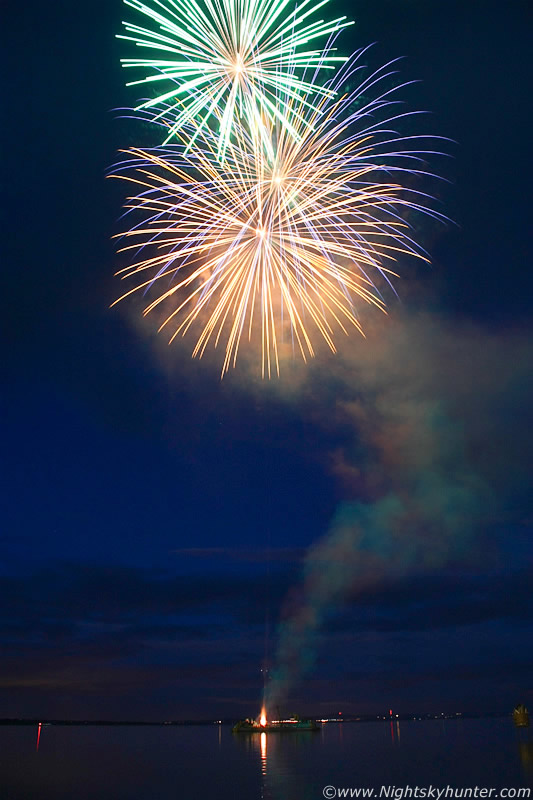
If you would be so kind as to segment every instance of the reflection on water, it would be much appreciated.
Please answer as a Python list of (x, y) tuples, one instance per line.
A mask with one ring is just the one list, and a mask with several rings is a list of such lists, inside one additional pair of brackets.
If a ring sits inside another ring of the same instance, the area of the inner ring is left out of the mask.
[(308, 731), (278, 731), (269, 733), (264, 732), (257, 734), (234, 734), (236, 744), (239, 748), (243, 747), (260, 760), (261, 776), (261, 800), (306, 800), (313, 797), (313, 785), (303, 771), (294, 769), (294, 765), (305, 759), (307, 749), (314, 739), (321, 736), (318, 732)]
[(400, 748), (402, 726), (399, 719), (381, 723), (352, 724), (342, 723), (323, 725), (318, 733), (302, 731), (234, 735), (236, 747), (254, 756), (262, 778), (260, 800), (304, 800), (321, 796), (324, 785), (342, 788), (373, 787), (379, 791), (381, 786), (410, 784), (501, 787), (505, 785), (518, 787), (530, 783), (533, 776), (533, 740), (519, 742), (521, 771), (512, 748), (512, 730), (507, 719), (497, 720), (471, 720), (428, 722), (403, 722), (406, 729), (405, 747)]
[(531, 730), (516, 730), (509, 719), (431, 721), (394, 721), (325, 724), (317, 731), (262, 732), (255, 734), (233, 734), (227, 725), (189, 727), (173, 726), (0, 726), (1, 778), (0, 800), (95, 800), (161, 800), (183, 798), (190, 800), (308, 800), (321, 799), (324, 786), (375, 788), (378, 798), (380, 786), (442, 786), (519, 787), (533, 782), (533, 738)]
[(400, 722), (398, 718), (394, 724), (393, 720), (390, 720), (390, 726), (391, 740), (393, 744), (398, 746), (400, 743)]
[(524, 774), (527, 777), (533, 778), (533, 741), (519, 741), (519, 752)]
[(267, 736), (265, 732), (260, 734), (261, 761), (261, 770), (263, 777), (266, 777), (267, 771)]

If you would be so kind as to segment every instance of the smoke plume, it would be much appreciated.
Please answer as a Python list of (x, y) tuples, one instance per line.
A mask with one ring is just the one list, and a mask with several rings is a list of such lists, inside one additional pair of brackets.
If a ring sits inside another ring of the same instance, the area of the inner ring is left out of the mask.
[(305, 559), (301, 583), (286, 600), (272, 676), (267, 692), (267, 705), (272, 708), (284, 702), (296, 681), (309, 672), (315, 661), (318, 634), (330, 615), (348, 599), (380, 582), (483, 558), (483, 535), (492, 526), (511, 520), (518, 498), (527, 492), (527, 465), (531, 452), (528, 422), (531, 354), (527, 337), (518, 332), (499, 334), (450, 324), (426, 315), (394, 323), (370, 333), (366, 342), (348, 344), (351, 349), (328, 361), (328, 373), (320, 363), (314, 367), (307, 384), (299, 384), (295, 395), (304, 396), (315, 416), (342, 431), (346, 444), (331, 454), (331, 467), (341, 483), (345, 500), (339, 505), (326, 535), (311, 547)]

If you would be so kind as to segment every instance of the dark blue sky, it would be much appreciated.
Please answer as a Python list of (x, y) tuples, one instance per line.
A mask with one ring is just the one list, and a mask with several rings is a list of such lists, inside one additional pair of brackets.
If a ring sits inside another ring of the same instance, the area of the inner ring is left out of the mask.
[(8, 1), (4, 101), (3, 316), (7, 345), (4, 349), (2, 514), (0, 716), (134, 717), (213, 717), (255, 713), (260, 697), (266, 610), (270, 615), (272, 660), (276, 649), (275, 625), (312, 600), (314, 573), (307, 549), (328, 540), (348, 513), (350, 530), (363, 526), (358, 508), (380, 509), (383, 498), (401, 497), (402, 516), (366, 529), (361, 543), (366, 553), (309, 643), (314, 670), (293, 685), (289, 696), (298, 710), (345, 711), (498, 709), (533, 700), (531, 573), (531, 280), (527, 190), (529, 66), (526, 32), (532, 16), (527, 3), (373, 0), (337, 8), (357, 21), (343, 37), (347, 51), (377, 41), (368, 58), (370, 66), (403, 55), (402, 77), (422, 79), (406, 93), (411, 106), (432, 111), (425, 128), (451, 138), (452, 161), (437, 166), (452, 183), (439, 189), (445, 211), (459, 226), (421, 231), (435, 264), (424, 269), (407, 266), (388, 320), (370, 320), (367, 343), (352, 336), (337, 357), (328, 356), (267, 386), (242, 368), (220, 383), (216, 364), (191, 362), (185, 350), (172, 349), (135, 321), (131, 308), (108, 309), (117, 293), (113, 244), (123, 189), (103, 178), (119, 147), (139, 143), (140, 129), (115, 119), (110, 109), (133, 102), (124, 85), (117, 34), (123, 13), (121, 2), (23, 4)]

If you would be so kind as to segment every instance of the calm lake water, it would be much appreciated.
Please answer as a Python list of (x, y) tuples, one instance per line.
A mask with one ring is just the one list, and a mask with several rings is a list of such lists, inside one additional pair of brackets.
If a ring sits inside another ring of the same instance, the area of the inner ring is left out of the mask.
[(533, 731), (514, 729), (511, 718), (482, 720), (411, 721), (392, 724), (383, 722), (327, 724), (318, 732), (234, 736), (228, 726), (167, 727), (42, 727), (38, 753), (36, 749), (37, 728), (0, 726), (0, 800), (71, 800), (165, 800), (173, 797), (186, 800), (311, 800), (324, 798), (324, 787), (345, 788), (374, 787), (375, 798), (385, 797), (380, 787), (485, 787), (527, 787), (533, 784)]

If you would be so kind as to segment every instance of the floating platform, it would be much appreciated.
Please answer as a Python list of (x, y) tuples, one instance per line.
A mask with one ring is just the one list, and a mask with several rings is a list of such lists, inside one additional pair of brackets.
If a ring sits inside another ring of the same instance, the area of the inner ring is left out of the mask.
[(261, 733), (285, 732), (289, 731), (293, 732), (298, 731), (316, 731), (320, 729), (315, 720), (291, 718), (291, 719), (267, 722), (264, 726), (253, 720), (243, 720), (238, 722), (231, 730), (235, 733), (246, 733), (250, 734)]

